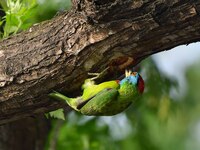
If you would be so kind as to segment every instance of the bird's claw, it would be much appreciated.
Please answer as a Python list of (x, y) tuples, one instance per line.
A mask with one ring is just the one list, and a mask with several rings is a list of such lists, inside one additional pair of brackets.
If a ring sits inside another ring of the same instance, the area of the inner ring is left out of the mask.
[(88, 75), (93, 76), (95, 77), (90, 78), (90, 80), (94, 80), (100, 78), (101, 74), (100, 76), (100, 73), (88, 73)]
[(93, 76), (95, 76), (89, 79), (91, 80), (95, 80), (104, 76), (106, 73), (108, 69), (108, 66), (107, 68), (102, 71), (103, 72), (97, 73), (88, 73), (88, 75)]

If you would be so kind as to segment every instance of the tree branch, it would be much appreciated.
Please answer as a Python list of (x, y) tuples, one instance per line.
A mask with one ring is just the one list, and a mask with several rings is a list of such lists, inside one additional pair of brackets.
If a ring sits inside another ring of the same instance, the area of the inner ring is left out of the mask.
[(74, 0), (72, 9), (68, 12), (43, 23), (31, 27), (28, 31), (20, 33), (0, 42), (0, 124), (27, 116), (50, 111), (63, 106), (60, 102), (49, 100), (48, 94), (53, 89), (67, 93), (75, 93), (80, 90), (80, 86), (87, 77), (87, 72), (99, 71), (108, 66), (114, 61), (119, 61), (119, 58), (133, 57), (133, 61), (132, 66), (151, 54), (170, 49), (178, 45), (199, 41), (200, 37), (200, 0), (186, 0), (166, 1), (157, 0), (153, 1), (131, 0), (113, 0), (109, 1), (103, 0)]

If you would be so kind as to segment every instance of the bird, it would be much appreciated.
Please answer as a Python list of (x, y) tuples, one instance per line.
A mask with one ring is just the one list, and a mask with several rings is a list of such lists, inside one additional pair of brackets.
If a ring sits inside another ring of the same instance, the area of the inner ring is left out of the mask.
[(114, 80), (103, 82), (99, 84), (95, 84), (94, 79), (95, 78), (86, 79), (83, 85), (82, 84), (83, 93), (82, 95), (75, 98), (70, 98), (62, 94), (55, 91), (49, 94), (49, 96), (57, 100), (61, 100), (66, 102), (70, 107), (84, 115), (93, 116), (112, 116), (118, 114), (122, 112), (126, 109), (140, 97), (144, 91), (144, 81), (140, 74), (137, 72), (133, 72), (129, 70), (125, 70), (125, 77), (121, 80)]

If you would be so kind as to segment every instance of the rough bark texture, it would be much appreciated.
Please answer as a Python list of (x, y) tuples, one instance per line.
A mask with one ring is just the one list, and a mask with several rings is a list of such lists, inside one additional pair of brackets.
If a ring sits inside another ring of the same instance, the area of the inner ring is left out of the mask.
[(68, 12), (43, 23), (31, 27), (28, 31), (20, 33), (0, 42), (0, 124), (19, 119), (23, 117), (46, 112), (64, 106), (60, 103), (49, 99), (48, 94), (53, 89), (59, 91), (64, 91), (69, 94), (80, 90), (80, 86), (87, 76), (87, 72), (96, 72), (101, 70), (111, 64), (118, 64), (118, 58), (133, 57), (133, 66), (144, 58), (154, 53), (169, 49), (180, 44), (186, 44), (200, 40), (200, 0), (177, 0), (173, 1), (163, 0), (146, 1), (140, 0), (112, 0), (108, 1), (104, 0), (74, 0), (73, 8)]

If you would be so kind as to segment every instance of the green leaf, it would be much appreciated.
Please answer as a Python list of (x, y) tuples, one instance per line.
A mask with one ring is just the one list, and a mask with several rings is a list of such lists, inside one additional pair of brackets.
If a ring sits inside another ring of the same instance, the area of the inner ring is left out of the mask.
[(65, 120), (64, 110), (63, 109), (60, 109), (50, 112), (47, 114), (46, 115), (47, 118), (51, 117), (54, 118)]
[(4, 32), (3, 36), (4, 38), (7, 37), (12, 34), (16, 34), (18, 31), (26, 29), (32, 25), (34, 23), (29, 21), (30, 17), (31, 19), (31, 14), (34, 14), (34, 10), (33, 10), (37, 5), (37, 1), (35, 0), (6, 0), (8, 1), (4, 1), (0, 2), (6, 14), (3, 18), (0, 18), (0, 24), (2, 24), (2, 22), (5, 22), (4, 28)]

